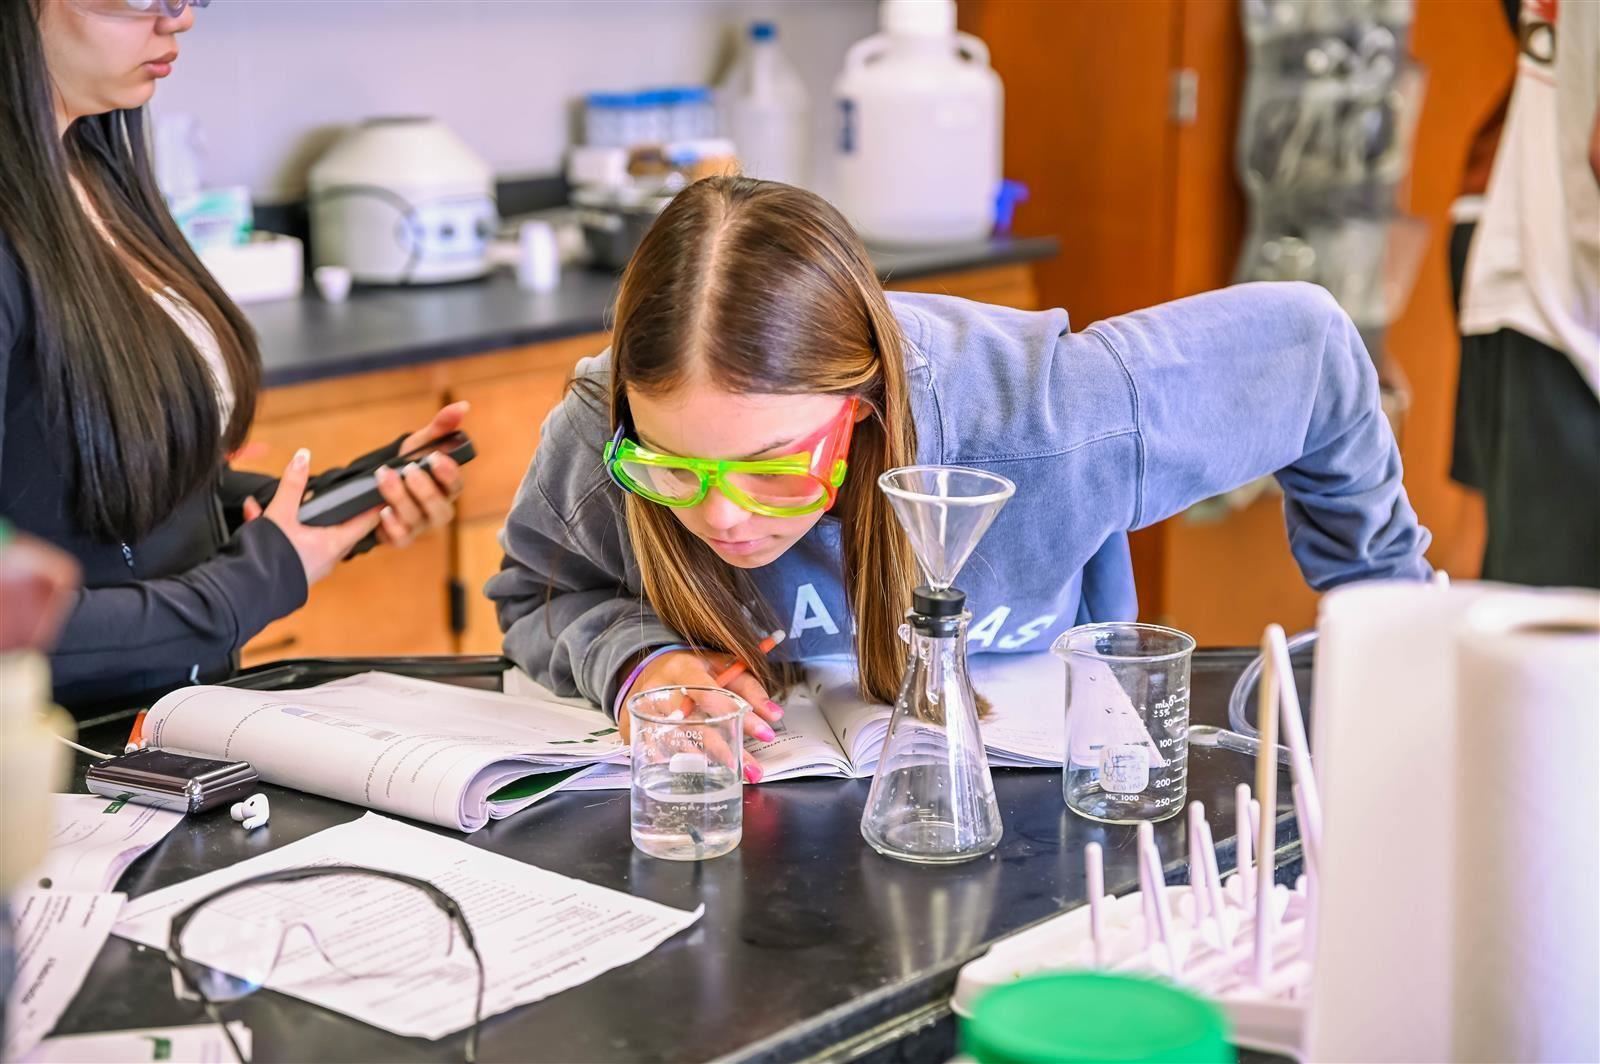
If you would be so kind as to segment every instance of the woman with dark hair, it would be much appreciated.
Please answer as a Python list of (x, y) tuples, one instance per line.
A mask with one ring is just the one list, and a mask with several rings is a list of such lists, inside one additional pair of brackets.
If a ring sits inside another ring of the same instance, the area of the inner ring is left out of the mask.
[[(450, 462), (378, 476), (388, 505), (326, 529), (302, 526), (296, 513), (306, 491), (349, 470), (309, 477), (309, 453), (297, 452), (280, 481), (229, 471), (225, 459), (246, 437), (260, 385), (260, 361), (251, 327), (183, 240), (156, 189), (147, 148), (144, 107), (178, 56), (178, 40), (196, 17), (187, 0), (3, 0), (0, 4), (0, 513), (18, 528), (66, 549), (82, 566), (83, 578), (52, 658), (58, 700), (70, 708), (135, 697), (228, 674), (242, 645), (270, 622), (303, 605), (309, 587), (369, 540), (403, 546), (423, 530), (449, 522), (460, 473)], [(427, 427), (349, 467), (368, 468), (458, 427), (465, 406), (442, 409)]]
[[(507, 655), (548, 686), (615, 710), (630, 691), (660, 686), (706, 687), (735, 658), (749, 669), (728, 686), (753, 706), (746, 732), (767, 741), (783, 709), (769, 699), (806, 658), (852, 654), (864, 696), (893, 703), (906, 654), (897, 633), (918, 577), (909, 544), (875, 481), (884, 470), (914, 463), (971, 466), (1004, 474), (1018, 486), (961, 576), (974, 619), (968, 646), (977, 653), (1044, 650), (1056, 634), (1077, 623), (1133, 618), (1137, 608), (1127, 533), (1269, 473), (1283, 486), (1291, 549), (1313, 588), (1373, 577), (1425, 579), (1427, 538), (1404, 494), (1397, 443), (1380, 408), (1376, 372), (1353, 324), (1325, 290), (1304, 284), (1253, 284), (1197, 296), (1070, 331), (1064, 310), (1028, 313), (937, 295), (885, 294), (860, 241), (837, 210), (802, 189), (739, 178), (710, 178), (681, 192), (650, 228), (621, 281), (610, 352), (580, 364), (574, 388), (548, 421), (502, 537), (507, 559), (486, 590), (497, 605)], [(779, 626), (789, 635), (770, 659), (756, 649), (761, 634)]]

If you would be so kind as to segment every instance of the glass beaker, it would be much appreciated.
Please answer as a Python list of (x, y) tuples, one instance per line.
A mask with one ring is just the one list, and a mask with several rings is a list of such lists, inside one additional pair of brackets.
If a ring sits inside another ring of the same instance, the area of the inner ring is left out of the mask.
[(1072, 811), (1091, 820), (1113, 823), (1165, 820), (1181, 811), (1186, 797), (1190, 666), (1195, 640), (1187, 634), (1171, 628), (1128, 621), (1079, 625), (1062, 634), (1051, 648), (1067, 667), (1066, 743), (1063, 784), (1065, 802)]
[(742, 835), (743, 771), (742, 717), (750, 708), (742, 698), (720, 688), (681, 687), (653, 688), (630, 696), (625, 707), (631, 718), (631, 838), (637, 848), (650, 856), (672, 860), (702, 860), (724, 855), (738, 846)]

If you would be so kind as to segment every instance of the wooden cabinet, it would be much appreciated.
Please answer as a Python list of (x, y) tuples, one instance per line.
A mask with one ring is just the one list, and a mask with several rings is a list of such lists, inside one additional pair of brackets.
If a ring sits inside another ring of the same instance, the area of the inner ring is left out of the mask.
[[(1040, 299), (1048, 306), (1065, 306), (1078, 330), (1098, 319), (1229, 284), (1243, 238), (1244, 202), (1233, 164), (1246, 61), (1237, 0), (1076, 0), (1051, 3), (1010, 0), (959, 0), (960, 26), (984, 40), (1005, 86), (1005, 172), (1029, 186), (1031, 199), (1017, 213), (1020, 233), (1056, 235), (1064, 253), (1037, 269)], [(1386, 335), (1386, 355), (1412, 384), (1402, 449), (1408, 494), (1435, 538), (1429, 558), (1460, 576), (1475, 574), (1482, 522), (1447, 476), (1457, 356), (1445, 271), (1449, 203), (1459, 185), (1464, 152), (1477, 123), (1493, 108), (1514, 65), (1514, 50), (1497, 0), (1417, 0), (1411, 51), (1430, 73), (1407, 198), (1398, 206), (1431, 221), (1433, 240), (1409, 305)], [(1274, 620), (1291, 630), (1314, 622), (1316, 603), (1289, 554), (1279, 498), (1268, 496), (1214, 524), (1177, 517), (1132, 536), (1142, 616), (1183, 627), (1205, 644), (1257, 642), (1263, 625)]]
[[(311, 448), (314, 469), (339, 464), (421, 426), (447, 401), (466, 400), (472, 404), (466, 427), (477, 444), (478, 456), (467, 468), (454, 526), (398, 551), (382, 547), (340, 567), (334, 575), (313, 588), (306, 608), (269, 626), (244, 649), (246, 666), (286, 657), (499, 652), (501, 639), (494, 611), (481, 589), (501, 564), (499, 532), (533, 456), (543, 419), (562, 398), (577, 361), (605, 349), (607, 334), (595, 333), (422, 366), (268, 390), (262, 400), (242, 466), (277, 475), (298, 447)], [(892, 288), (943, 293), (1025, 309), (1039, 306), (1032, 266), (1018, 264), (961, 271), (892, 284)]]
[(496, 654), (501, 650), (501, 635), (494, 607), (483, 593), (484, 583), (499, 570), (503, 556), (498, 537), (505, 520), (503, 515), (460, 521), (455, 535), (455, 572), (461, 588), (464, 606), (461, 616), (461, 628), (457, 640), (457, 651), (463, 654)]
[(1040, 309), (1039, 294), (1034, 278), (1034, 268), (1026, 263), (1008, 266), (990, 267), (890, 283), (887, 288), (897, 291), (937, 293), (1025, 310)]
[(482, 441), (477, 459), (471, 465), (458, 506), (460, 519), (504, 518), (533, 456), (544, 417), (560, 402), (578, 360), (601, 352), (609, 342), (607, 334), (595, 333), (549, 343), (507, 350), (440, 365), (438, 371), (450, 401), (467, 400), (473, 404), (467, 427), (475, 440)]

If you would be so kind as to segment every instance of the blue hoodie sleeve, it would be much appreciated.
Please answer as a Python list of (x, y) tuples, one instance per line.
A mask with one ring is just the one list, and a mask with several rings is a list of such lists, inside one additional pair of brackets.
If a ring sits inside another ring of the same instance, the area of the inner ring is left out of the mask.
[(1377, 373), (1352, 321), (1323, 288), (1303, 283), (1243, 284), (1097, 323), (1068, 342), (1101, 342), (1121, 363), (1131, 384), (1140, 455), (1132, 528), (1153, 524), (1202, 500), (1272, 473), (1282, 487), (1291, 549), (1310, 586), (1318, 590), (1367, 578), (1425, 579), (1431, 571), (1423, 556), (1430, 540), (1405, 495), (1399, 449), (1381, 408)]

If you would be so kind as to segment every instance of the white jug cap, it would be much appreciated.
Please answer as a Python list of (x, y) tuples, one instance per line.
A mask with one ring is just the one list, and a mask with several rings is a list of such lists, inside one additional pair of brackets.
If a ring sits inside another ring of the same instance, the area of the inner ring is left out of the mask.
[(880, 21), (884, 32), (896, 35), (929, 36), (950, 36), (957, 30), (957, 10), (955, 0), (883, 0), (880, 9)]

